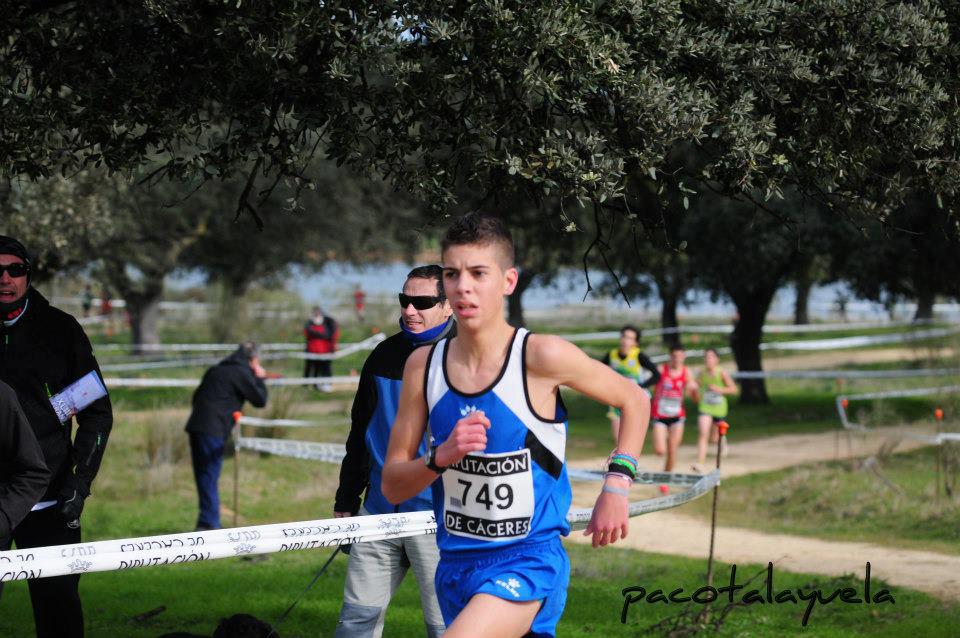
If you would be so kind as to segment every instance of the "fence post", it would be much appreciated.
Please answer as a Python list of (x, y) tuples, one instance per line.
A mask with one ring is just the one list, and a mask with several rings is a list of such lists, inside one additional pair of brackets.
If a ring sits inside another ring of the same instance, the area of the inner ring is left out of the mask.
[(943, 442), (939, 440), (942, 428), (941, 428), (943, 417), (943, 410), (939, 407), (934, 410), (934, 415), (936, 423), (936, 431), (938, 440), (936, 454), (935, 494), (935, 501), (938, 511), (940, 511), (940, 478), (942, 462), (942, 456)]
[(239, 505), (239, 476), (240, 454), (240, 448), (241, 426), (239, 422), (242, 415), (241, 411), (236, 411), (232, 414), (234, 421), (233, 435), (234, 451), (234, 474), (233, 497), (233, 526), (238, 527)]

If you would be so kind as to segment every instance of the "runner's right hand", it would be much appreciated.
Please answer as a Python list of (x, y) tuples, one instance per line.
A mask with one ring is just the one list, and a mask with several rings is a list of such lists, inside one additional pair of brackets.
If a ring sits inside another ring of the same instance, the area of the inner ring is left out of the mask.
[(481, 451), (485, 450), (487, 442), (486, 431), (492, 424), (482, 411), (474, 411), (457, 421), (451, 433), (444, 443), (438, 446), (436, 454), (435, 461), (440, 467), (447, 467), (458, 462), (471, 452)]

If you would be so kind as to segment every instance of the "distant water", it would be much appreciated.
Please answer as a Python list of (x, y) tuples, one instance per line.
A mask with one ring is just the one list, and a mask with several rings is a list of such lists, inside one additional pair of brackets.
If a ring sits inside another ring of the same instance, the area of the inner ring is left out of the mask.
[[(333, 298), (345, 299), (358, 283), (370, 297), (389, 296), (396, 294), (413, 265), (398, 263), (359, 266), (331, 261), (318, 272), (308, 272), (296, 268), (285, 282), (288, 289), (299, 294), (307, 304)], [(524, 307), (531, 310), (542, 310), (559, 306), (587, 304), (611, 309), (627, 309), (627, 304), (621, 297), (591, 293), (584, 298), (587, 288), (585, 276), (581, 269), (565, 268), (550, 285), (536, 283), (524, 293)], [(847, 314), (850, 319), (880, 320), (889, 317), (881, 304), (854, 299), (844, 284), (836, 283), (812, 288), (808, 309), (813, 319), (836, 318), (838, 294), (848, 295)], [(735, 313), (735, 305), (723, 296), (714, 301), (707, 292), (690, 293), (680, 308), (681, 315), (688, 316), (730, 317)], [(776, 294), (769, 316), (779, 318), (792, 318), (795, 293), (793, 286), (785, 286)], [(168, 279), (168, 286), (180, 289), (204, 285), (199, 273), (187, 272)], [(655, 297), (630, 299), (632, 308), (642, 312), (659, 314), (660, 301)], [(960, 317), (960, 307), (956, 304), (940, 304), (937, 308), (939, 317), (955, 319)], [(898, 304), (896, 311), (898, 318), (910, 318), (915, 308), (912, 303)], [(590, 271), (591, 282), (596, 286), (604, 277), (601, 271)]]

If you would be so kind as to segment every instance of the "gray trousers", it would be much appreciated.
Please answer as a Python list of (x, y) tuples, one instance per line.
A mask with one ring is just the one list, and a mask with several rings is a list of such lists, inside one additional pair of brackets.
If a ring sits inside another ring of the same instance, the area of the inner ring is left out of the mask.
[[(427, 638), (438, 638), (445, 630), (434, 587), (434, 577), (439, 557), (435, 535), (417, 536), (354, 544), (350, 548), (349, 560), (344, 589), (344, 600), (334, 638), (381, 638), (387, 606), (411, 566), (419, 587)], [(369, 514), (361, 508), (360, 515)]]

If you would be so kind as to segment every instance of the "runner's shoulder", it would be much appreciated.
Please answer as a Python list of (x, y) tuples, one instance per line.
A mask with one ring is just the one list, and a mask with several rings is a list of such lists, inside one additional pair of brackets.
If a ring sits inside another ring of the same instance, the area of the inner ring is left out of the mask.
[(574, 358), (587, 356), (576, 345), (556, 335), (530, 333), (526, 345), (525, 360), (527, 368), (532, 372), (547, 375), (552, 375), (566, 370)]
[(431, 347), (425, 346), (417, 348), (409, 354), (405, 364), (405, 373), (410, 372), (418, 371), (422, 372), (426, 366), (426, 362), (433, 348)]

